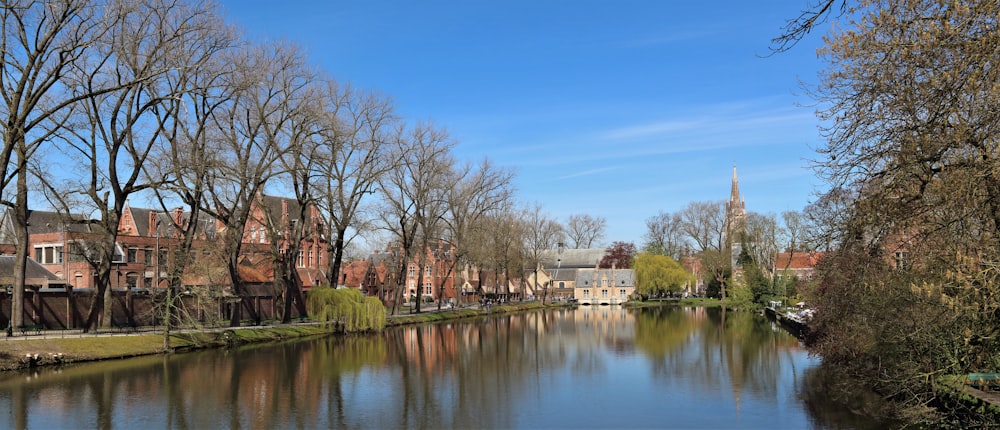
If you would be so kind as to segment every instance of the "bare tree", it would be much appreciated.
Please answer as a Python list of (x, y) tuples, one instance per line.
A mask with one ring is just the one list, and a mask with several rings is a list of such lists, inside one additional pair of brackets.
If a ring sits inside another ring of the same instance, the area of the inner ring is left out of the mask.
[(607, 224), (606, 218), (602, 217), (596, 217), (586, 214), (578, 214), (569, 216), (564, 227), (564, 231), (572, 244), (573, 248), (580, 249), (590, 248), (595, 246), (595, 242), (600, 242), (604, 237)]
[[(482, 223), (487, 216), (510, 202), (513, 192), (511, 184), (513, 173), (509, 170), (496, 167), (490, 160), (485, 158), (475, 167), (467, 166), (459, 171), (461, 178), (448, 192), (448, 215), (446, 219), (453, 252), (449, 273), (469, 273), (467, 269), (474, 259), (473, 255), (476, 243), (475, 235), (477, 230), (482, 229)], [(463, 284), (469, 279), (461, 279)], [(443, 287), (445, 277), (441, 279)], [(460, 281), (456, 278), (456, 285)]]
[(483, 263), (485, 269), (493, 272), (493, 283), (495, 293), (511, 297), (511, 285), (513, 281), (523, 279), (523, 270), (525, 266), (524, 249), (526, 224), (520, 213), (510, 206), (505, 206), (488, 219), (484, 231)]
[[(212, 247), (200, 250), (209, 253), (196, 260), (191, 257), (196, 240), (215, 244), (216, 232), (214, 221), (200, 210), (205, 197), (208, 173), (213, 170), (217, 139), (213, 139), (212, 118), (217, 108), (230, 101), (235, 90), (228, 75), (234, 71), (231, 66), (223, 57), (222, 52), (233, 47), (236, 39), (235, 32), (217, 16), (204, 15), (208, 23), (197, 37), (190, 38), (180, 47), (183, 51), (176, 54), (183, 58), (200, 58), (204, 60), (166, 75), (165, 83), (174, 89), (175, 96), (163, 101), (161, 109), (153, 110), (165, 128), (163, 136), (171, 144), (155, 146), (142, 168), (149, 178), (147, 182), (160, 184), (152, 189), (160, 214), (174, 213), (175, 203), (180, 202), (189, 211), (178, 216), (156, 216), (155, 235), (167, 238), (174, 242), (173, 263), (168, 265), (159, 257), (165, 254), (157, 249), (156, 278), (165, 270), (167, 297), (164, 303), (165, 350), (169, 350), (169, 332), (174, 314), (180, 322), (192, 323), (199, 320), (201, 315), (181, 315), (189, 310), (176, 304), (171, 293), (181, 287), (182, 275), (189, 273), (189, 268), (210, 285), (220, 285), (226, 272), (217, 270), (225, 258), (219, 258), (220, 250)], [(200, 308), (204, 308), (210, 292), (199, 286), (196, 298)]]
[(724, 242), (725, 238), (725, 205), (723, 201), (705, 201), (701, 202), (692, 202), (683, 208), (679, 214), (681, 221), (681, 229), (685, 235), (693, 241), (699, 252), (710, 250), (723, 251), (726, 247)]
[[(82, 177), (74, 188), (87, 197), (87, 205), (100, 216), (92, 225), (98, 238), (90, 244), (96, 252), (92, 261), (97, 273), (97, 288), (89, 309), (85, 330), (111, 325), (111, 296), (109, 288), (120, 220), (127, 200), (131, 195), (159, 186), (160, 182), (149, 182), (142, 169), (156, 146), (167, 144), (165, 137), (169, 116), (156, 114), (168, 101), (180, 96), (185, 89), (173, 86), (167, 77), (206, 60), (213, 52), (200, 51), (198, 56), (190, 56), (184, 45), (206, 34), (214, 23), (209, 11), (189, 7), (186, 3), (152, 0), (144, 3), (111, 2), (105, 10), (108, 28), (97, 41), (99, 48), (87, 63), (67, 73), (74, 93), (85, 97), (79, 101), (72, 125), (63, 128), (57, 139), (67, 144), (61, 148), (81, 165)], [(68, 213), (71, 207), (59, 188), (46, 181), (46, 171), (41, 171), (38, 178), (49, 191), (49, 200)], [(100, 90), (118, 86), (113, 91)]]
[[(848, 11), (849, 4), (848, 0), (809, 0), (805, 9), (795, 18), (787, 20), (782, 34), (772, 39), (771, 52), (776, 53), (785, 52), (793, 47), (804, 37), (829, 19), (832, 14), (842, 15)], [(839, 5), (839, 12), (835, 12)]]
[[(13, 210), (16, 244), (12, 309), (12, 325), (23, 325), (23, 306), (24, 276), (28, 250), (27, 218), (28, 214), (28, 165), (41, 146), (55, 135), (66, 121), (74, 104), (88, 97), (117, 89), (132, 82), (111, 83), (109, 87), (93, 88), (94, 93), (71, 92), (65, 76), (71, 71), (83, 67), (89, 56), (97, 55), (98, 41), (108, 30), (108, 23), (100, 13), (100, 3), (87, 0), (52, 2), (4, 0), (1, 10), (3, 33), (0, 37), (0, 54), (4, 60), (0, 75), (3, 103), (0, 109), (3, 145), (0, 155), (3, 170), (0, 176), (0, 202)], [(13, 183), (16, 187), (13, 199), (4, 195)]]
[(525, 241), (524, 245), (526, 260), (533, 273), (533, 289), (537, 293), (541, 288), (543, 305), (547, 297), (548, 285), (540, 287), (538, 283), (538, 270), (544, 253), (555, 248), (557, 243), (563, 242), (562, 228), (559, 223), (542, 212), (541, 206), (537, 204), (523, 211), (523, 215), (525, 231), (524, 237)]
[(282, 134), (292, 119), (295, 111), (289, 107), (310, 81), (303, 62), (303, 58), (297, 49), (284, 45), (256, 45), (232, 52), (228, 59), (234, 68), (226, 84), (235, 88), (232, 98), (213, 112), (213, 126), (219, 145), (212, 164), (213, 170), (207, 174), (206, 201), (202, 202), (202, 210), (224, 225), (220, 237), (225, 247), (233, 296), (238, 300), (230, 313), (232, 327), (240, 324), (243, 309), (247, 309), (256, 321), (260, 318), (252, 306), (246, 303), (239, 270), (247, 224), (257, 201), (268, 183), (282, 172), (280, 161), (290, 147), (290, 142)]
[(381, 178), (391, 169), (398, 167), (400, 160), (392, 157), (393, 151), (391, 137), (399, 122), (390, 101), (372, 92), (359, 91), (349, 86), (339, 86), (334, 80), (326, 80), (324, 90), (327, 106), (322, 129), (321, 152), (317, 155), (324, 161), (317, 165), (317, 203), (320, 208), (326, 225), (330, 229), (327, 280), (330, 286), (337, 286), (345, 249), (354, 237), (348, 233), (353, 230), (355, 235), (361, 232), (370, 221), (363, 210), (366, 197), (376, 192)]
[(448, 180), (452, 166), (451, 149), (453, 145), (445, 131), (426, 124), (421, 124), (409, 130), (400, 128), (397, 135), (395, 156), (402, 160), (402, 165), (383, 177), (380, 186), (384, 201), (382, 220), (384, 226), (396, 239), (403, 257), (399, 268), (399, 281), (407, 280), (406, 271), (415, 256), (418, 278), (415, 285), (397, 285), (393, 308), (393, 314), (403, 297), (403, 288), (413, 288), (416, 296), (416, 309), (419, 313), (423, 291), (423, 280), (428, 244), (431, 237), (438, 232), (439, 218), (444, 212), (444, 186)]
[(773, 268), (773, 261), (778, 250), (778, 225), (776, 216), (772, 214), (762, 214), (754, 212), (748, 212), (746, 218), (746, 225), (744, 236), (741, 240), (743, 244), (743, 251), (749, 255), (757, 266), (766, 272), (770, 272)]
[(644, 234), (645, 242), (643, 246), (645, 252), (661, 255), (666, 255), (679, 262), (688, 247), (682, 228), (682, 220), (679, 213), (672, 214), (661, 211), (656, 215), (646, 219), (646, 224), (647, 230)]
[(316, 204), (317, 196), (313, 186), (322, 171), (323, 150), (322, 123), (325, 118), (323, 98), (315, 86), (304, 86), (292, 92), (288, 101), (279, 105), (278, 109), (288, 110), (280, 115), (287, 118), (285, 125), (275, 131), (279, 139), (286, 142), (287, 148), (279, 159), (281, 165), (279, 178), (284, 180), (294, 195), (293, 204), (266, 204), (266, 197), (261, 197), (260, 214), (267, 233), (272, 263), (280, 283), (280, 292), (278, 296), (282, 302), (281, 322), (286, 323), (291, 320), (291, 311), (293, 303), (301, 316), (307, 316), (301, 275), (297, 268), (299, 259), (313, 259), (314, 252), (318, 256), (320, 250), (319, 243), (325, 235), (327, 228), (319, 218)]

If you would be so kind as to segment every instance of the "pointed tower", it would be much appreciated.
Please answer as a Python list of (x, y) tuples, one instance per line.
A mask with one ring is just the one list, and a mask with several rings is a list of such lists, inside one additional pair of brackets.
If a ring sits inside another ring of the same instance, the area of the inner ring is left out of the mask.
[(746, 224), (746, 218), (745, 203), (740, 195), (736, 166), (734, 165), (733, 170), (731, 194), (730, 199), (726, 204), (725, 234), (725, 244), (729, 247), (730, 251), (731, 266), (737, 278), (740, 277), (737, 274), (740, 267), (738, 261), (743, 249), (742, 242)]
[(741, 240), (740, 236), (744, 233), (746, 215), (745, 204), (744, 200), (740, 196), (738, 179), (736, 167), (734, 164), (732, 178), (731, 195), (729, 200), (726, 204), (725, 237), (726, 243), (732, 245)]

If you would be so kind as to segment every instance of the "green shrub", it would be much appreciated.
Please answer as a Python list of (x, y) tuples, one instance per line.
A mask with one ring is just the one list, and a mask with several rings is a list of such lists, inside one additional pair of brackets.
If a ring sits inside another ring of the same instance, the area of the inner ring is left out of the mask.
[(338, 289), (322, 286), (311, 289), (307, 302), (308, 311), (312, 318), (318, 321), (332, 323), (347, 332), (374, 331), (383, 329), (386, 324), (386, 311), (380, 300), (373, 297), (364, 297), (359, 290), (347, 288), (343, 289)]

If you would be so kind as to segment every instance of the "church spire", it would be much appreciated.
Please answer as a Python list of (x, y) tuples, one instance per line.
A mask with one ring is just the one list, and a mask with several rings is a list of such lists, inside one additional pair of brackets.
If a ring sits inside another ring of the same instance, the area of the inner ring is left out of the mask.
[(745, 203), (740, 195), (738, 178), (735, 163), (733, 169), (731, 195), (729, 200), (726, 204), (726, 217), (725, 224), (726, 241), (731, 244), (738, 240), (745, 227), (745, 220), (746, 214), (745, 207)]
[(740, 197), (738, 181), (736, 165), (734, 164), (733, 168), (732, 183), (730, 202), (731, 204), (742, 203), (742, 201)]

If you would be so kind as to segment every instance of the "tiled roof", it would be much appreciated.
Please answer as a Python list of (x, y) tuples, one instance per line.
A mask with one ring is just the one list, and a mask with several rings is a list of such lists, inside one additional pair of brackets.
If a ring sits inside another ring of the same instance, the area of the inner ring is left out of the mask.
[[(28, 258), (26, 263), (25, 280), (36, 279), (46, 279), (50, 281), (60, 281), (60, 278), (32, 259)], [(13, 279), (15, 256), (9, 255), (2, 255), (0, 258), (0, 283), (9, 284), (13, 283)]]
[(825, 253), (813, 252), (804, 252), (787, 253), (777, 253), (774, 266), (778, 270), (785, 270), (786, 268), (790, 270), (795, 270), (814, 269), (820, 258), (822, 258)]
[(558, 265), (561, 268), (594, 268), (604, 256), (606, 252), (606, 248), (590, 248), (588, 249), (564, 249), (561, 252), (555, 249), (549, 250), (544, 250), (540, 253), (542, 266), (548, 269), (555, 269), (557, 265), (557, 260), (561, 260)]
[[(596, 275), (597, 280), (605, 278), (609, 280), (613, 280), (616, 287), (623, 286), (631, 287), (635, 285), (634, 271), (631, 269), (598, 269)], [(576, 287), (594, 287), (595, 270), (577, 270)]]
[(28, 234), (35, 234), (65, 231), (70, 232), (86, 232), (90, 231), (86, 216), (79, 214), (74, 214), (66, 215), (55, 212), (30, 210), (28, 216)]

